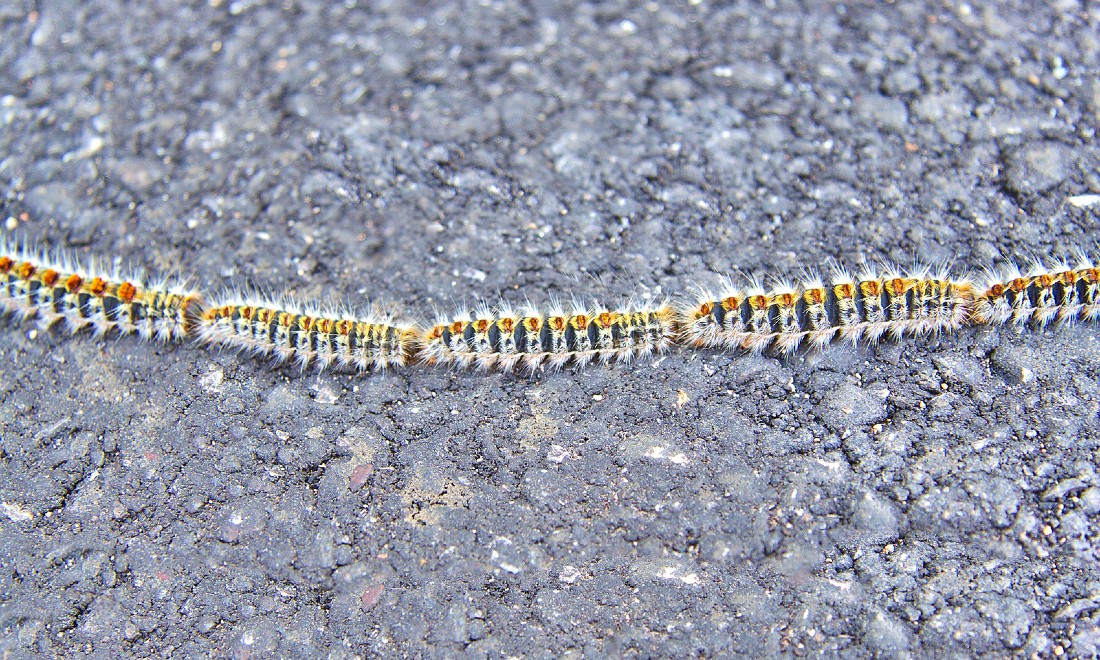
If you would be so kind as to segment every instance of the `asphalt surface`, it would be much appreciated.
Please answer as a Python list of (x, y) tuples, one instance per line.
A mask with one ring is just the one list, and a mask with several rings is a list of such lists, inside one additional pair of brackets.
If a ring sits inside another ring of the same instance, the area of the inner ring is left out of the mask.
[[(194, 657), (847, 655), (1090, 657), (1100, 644), (1100, 474), (1100, 345), (1095, 324), (1035, 332), (996, 328), (783, 358), (680, 351), (628, 367), (595, 367), (529, 376), (420, 369), (374, 375), (308, 374), (206, 349), (39, 331), (10, 319), (0, 325), (0, 656)], [(0, 219), (11, 234), (111, 262), (189, 274), (207, 291), (248, 285), (319, 301), (382, 302), (423, 321), (459, 302), (580, 295), (608, 300), (676, 296), (729, 271), (788, 278), (827, 262), (949, 263), (972, 270), (1100, 241), (1100, 150), (1100, 14), (1095, 3), (672, 3), (535, 6), (510, 0), (357, 7), (355, 1), (13, 2), (0, 4)]]

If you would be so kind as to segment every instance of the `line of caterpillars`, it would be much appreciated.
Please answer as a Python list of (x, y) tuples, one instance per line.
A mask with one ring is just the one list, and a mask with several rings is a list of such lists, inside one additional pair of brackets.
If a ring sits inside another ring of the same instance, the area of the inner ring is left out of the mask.
[(622, 362), (664, 352), (673, 346), (736, 351), (790, 353), (805, 345), (821, 349), (835, 340), (874, 342), (885, 336), (895, 338), (951, 332), (968, 325), (1016, 324), (1042, 327), (1054, 322), (1069, 323), (1100, 318), (1100, 266), (1085, 256), (1048, 267), (1037, 262), (1024, 271), (1014, 266), (979, 278), (953, 277), (944, 270), (868, 270), (854, 276), (837, 267), (829, 279), (813, 278), (795, 285), (737, 287), (730, 279), (719, 292), (700, 291), (694, 300), (677, 305), (630, 303), (618, 308), (556, 305), (545, 313), (533, 307), (483, 306), (423, 326), (380, 313), (357, 314), (341, 308), (327, 309), (259, 296), (206, 296), (179, 279), (167, 278), (146, 285), (139, 276), (109, 273), (94, 266), (86, 271), (69, 258), (56, 258), (0, 240), (0, 310), (23, 320), (35, 319), (43, 330), (61, 321), (71, 333), (89, 327), (98, 336), (113, 332), (166, 342), (193, 339), (200, 343), (318, 368), (339, 367), (363, 372), (416, 364), (502, 369), (583, 366), (591, 362)]

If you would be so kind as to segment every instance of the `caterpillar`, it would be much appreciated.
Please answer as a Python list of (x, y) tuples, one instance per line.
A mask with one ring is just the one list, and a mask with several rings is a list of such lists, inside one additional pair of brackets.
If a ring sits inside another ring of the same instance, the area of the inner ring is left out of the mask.
[(96, 337), (115, 331), (122, 334), (136, 333), (144, 339), (161, 341), (180, 340), (187, 336), (196, 316), (204, 306), (201, 295), (180, 279), (162, 278), (147, 285), (136, 275), (106, 274), (93, 263), (91, 269), (85, 270), (74, 260), (64, 256), (56, 257), (13, 244), (0, 236), (0, 310), (23, 320), (35, 318), (40, 329), (46, 329), (61, 321), (72, 334), (90, 325)]
[(24, 320), (34, 319), (43, 330), (62, 322), (72, 334), (89, 327), (97, 337), (112, 332), (165, 342), (193, 339), (204, 345), (222, 347), (323, 369), (334, 365), (363, 372), (413, 364), (509, 370), (620, 362), (665, 352), (673, 345), (788, 354), (806, 345), (819, 349), (838, 339), (856, 342), (953, 331), (968, 325), (1017, 324), (1042, 328), (1049, 324), (1100, 319), (1100, 266), (1082, 253), (1074, 262), (1058, 261), (1051, 268), (1036, 260), (1025, 271), (1016, 266), (988, 272), (976, 283), (967, 276), (953, 277), (944, 269), (867, 269), (855, 275), (836, 266), (828, 280), (812, 275), (797, 284), (778, 283), (767, 288), (755, 281), (741, 288), (730, 280), (716, 293), (701, 289), (693, 301), (677, 305), (628, 303), (618, 308), (574, 303), (568, 309), (555, 302), (545, 313), (531, 306), (483, 305), (441, 318), (427, 328), (379, 311), (362, 314), (340, 307), (323, 308), (282, 297), (229, 293), (210, 301), (180, 278), (161, 278), (146, 284), (141, 275), (106, 271), (92, 261), (89, 270), (65, 255), (33, 250), (0, 235), (0, 312)]
[(861, 340), (875, 342), (885, 334), (898, 338), (908, 334), (921, 335), (955, 330), (967, 324), (975, 296), (973, 285), (968, 278), (953, 279), (944, 271), (919, 270), (908, 274), (889, 267), (880, 275), (873, 268), (853, 276), (838, 266), (827, 283), (819, 277), (810, 277), (797, 285), (779, 284), (767, 290), (756, 281), (746, 288), (737, 287), (731, 281), (717, 294), (702, 289), (695, 302), (679, 309), (679, 342), (688, 346), (759, 352), (772, 347), (780, 353), (792, 353), (805, 343), (820, 350), (838, 337), (855, 343)]
[(1002, 324), (1010, 322), (1020, 325), (1031, 325), (1041, 328), (1053, 322), (1073, 323), (1082, 320), (1095, 320), (1100, 318), (1100, 267), (1082, 253), (1072, 267), (1064, 260), (1049, 268), (1036, 259), (1026, 272), (1013, 265), (999, 272), (987, 271), (973, 310), (972, 322), (976, 324)]
[(419, 352), (421, 330), (412, 324), (398, 322), (393, 316), (373, 313), (362, 315), (341, 308), (321, 309), (301, 305), (288, 298), (272, 299), (257, 295), (229, 294), (213, 301), (196, 322), (194, 333), (200, 343), (231, 348), (259, 356), (273, 356), (277, 363), (295, 361), (302, 370), (312, 364), (323, 370), (334, 364), (342, 368), (353, 368), (358, 371), (383, 370), (389, 366), (404, 366)]
[(668, 303), (646, 306), (631, 303), (617, 309), (598, 306), (588, 308), (576, 304), (568, 311), (555, 304), (545, 315), (529, 305), (517, 310), (504, 303), (494, 309), (484, 304), (472, 311), (460, 311), (452, 319), (441, 318), (424, 333), (421, 359), (423, 363), (510, 370), (521, 364), (531, 372), (544, 365), (557, 369), (572, 361), (579, 368), (595, 360), (605, 363), (626, 362), (645, 355), (662, 353), (671, 346), (675, 338), (675, 315)]

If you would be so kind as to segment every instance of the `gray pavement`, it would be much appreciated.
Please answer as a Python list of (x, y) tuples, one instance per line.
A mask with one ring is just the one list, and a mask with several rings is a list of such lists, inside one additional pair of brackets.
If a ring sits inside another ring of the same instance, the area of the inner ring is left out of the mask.
[[(1099, 343), (1095, 324), (1033, 332), (995, 328), (782, 358), (679, 351), (630, 366), (519, 375), (416, 369), (366, 376), (308, 373), (197, 347), (38, 332), (9, 318), (0, 331), (0, 656), (471, 657), (814, 655), (1090, 657), (1100, 643)], [(718, 281), (716, 271), (790, 278), (824, 263), (950, 263), (964, 271), (1100, 241), (1100, 145), (1100, 10), (1095, 3), (627, 3), (558, 6), (500, 0), (420, 4), (302, 1), (12, 2), (0, 4), (0, 219), (15, 236), (152, 270), (185, 272), (207, 291), (248, 285), (319, 301), (382, 302), (421, 320), (475, 299), (546, 302), (553, 296), (662, 298)]]

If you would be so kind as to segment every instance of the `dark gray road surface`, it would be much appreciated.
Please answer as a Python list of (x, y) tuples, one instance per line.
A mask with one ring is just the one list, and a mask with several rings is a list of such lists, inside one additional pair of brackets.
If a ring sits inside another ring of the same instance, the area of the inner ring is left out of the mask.
[[(305, 374), (191, 346), (159, 347), (125, 339), (71, 338), (8, 320), (0, 331), (0, 656), (336, 657), (394, 656), (981, 655), (1092, 656), (1100, 643), (1099, 472), (1100, 345), (1095, 325), (1035, 332), (994, 329), (781, 359), (683, 351), (632, 366), (523, 376), (420, 370), (370, 376)], [(946, 262), (972, 269), (1100, 240), (1100, 146), (1100, 11), (1095, 3), (615, 3), (558, 8), (504, 0), (367, 6), (323, 0), (152, 2), (9, 2), (0, 3), (0, 218), (14, 234), (150, 269), (186, 271), (205, 289), (248, 284), (318, 300), (389, 302), (419, 319), (481, 297), (546, 302), (551, 296), (662, 297), (717, 280), (714, 271), (797, 277), (803, 268), (828, 262)]]

